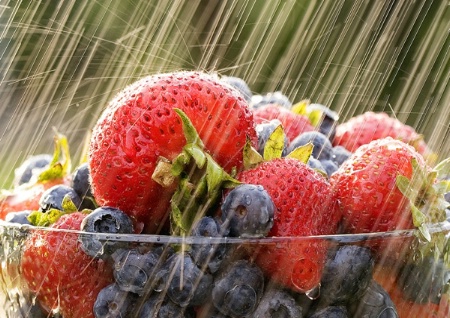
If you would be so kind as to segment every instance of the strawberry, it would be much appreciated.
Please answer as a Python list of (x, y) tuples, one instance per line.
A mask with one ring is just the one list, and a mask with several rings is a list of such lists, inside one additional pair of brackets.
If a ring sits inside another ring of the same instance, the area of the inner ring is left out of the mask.
[(270, 120), (277, 119), (281, 122), (287, 137), (291, 141), (303, 132), (312, 131), (315, 129), (311, 123), (308, 117), (303, 115), (298, 114), (290, 110), (285, 107), (280, 106), (276, 104), (268, 104), (258, 108), (253, 111), (256, 123), (258, 124), (270, 121)]
[(28, 210), (34, 211), (39, 209), (39, 201), (43, 193), (48, 189), (55, 185), (62, 184), (70, 185), (70, 174), (71, 162), (68, 144), (65, 136), (57, 133), (54, 140), (55, 144), (55, 148), (53, 158), (50, 163), (49, 167), (42, 171), (27, 183), (15, 187), (11, 190), (3, 190), (0, 194), (0, 219), (4, 220), (6, 216), (9, 212), (16, 212)]
[[(83, 318), (94, 317), (92, 310), (98, 292), (113, 281), (111, 268), (101, 260), (93, 259), (82, 251), (78, 238), (78, 234), (45, 230), (34, 230), (26, 241), (24, 247), (21, 265), (23, 276), (30, 290), (35, 293), (42, 307), (49, 311), (58, 310), (66, 318)], [(75, 212), (63, 216), (52, 225), (52, 229), (80, 230), (80, 225), (86, 214)]]
[(381, 232), (404, 229), (412, 229), (417, 227), (426, 235), (425, 223), (441, 222), (445, 220), (445, 208), (443, 195), (439, 189), (439, 185), (436, 181), (437, 173), (427, 166), (423, 157), (411, 146), (401, 141), (389, 137), (375, 140), (357, 149), (345, 163), (331, 176), (330, 181), (337, 194), (342, 210), (346, 231), (353, 233)]
[(113, 99), (99, 119), (93, 130), (89, 152), (89, 162), (92, 180), (93, 193), (99, 205), (109, 205), (120, 209), (133, 218), (137, 224), (136, 228), (142, 228), (145, 233), (157, 233), (165, 222), (170, 201), (174, 188), (164, 187), (151, 179), (159, 160), (172, 161), (181, 151), (186, 142), (182, 127), (182, 122), (174, 110), (179, 109), (184, 112), (193, 124), (205, 146), (205, 150), (229, 173), (234, 169), (241, 170), (243, 161), (242, 152), (247, 139), (256, 142), (256, 135), (252, 114), (247, 103), (235, 89), (220, 81), (213, 75), (196, 72), (177, 72), (146, 77), (128, 86)]
[[(241, 172), (237, 177), (240, 182), (260, 185), (264, 187), (271, 197), (275, 205), (274, 224), (267, 236), (290, 237), (330, 234), (335, 233), (340, 216), (337, 207), (337, 202), (329, 184), (324, 176), (309, 167), (299, 160), (292, 158), (276, 158), (271, 160), (260, 163), (254, 168)], [(257, 263), (271, 279), (294, 290), (304, 292), (312, 289), (319, 284), (325, 257), (326, 246), (325, 242), (312, 239), (298, 241), (294, 240), (275, 245), (263, 245), (257, 254), (256, 259)]]
[(333, 142), (335, 146), (340, 145), (353, 152), (362, 145), (367, 144), (374, 140), (390, 137), (400, 140), (415, 147), (417, 151), (423, 155), (429, 154), (429, 149), (422, 137), (411, 127), (403, 123), (397, 119), (391, 117), (387, 114), (382, 112), (378, 113), (368, 111), (360, 115), (353, 117), (346, 122), (339, 124), (336, 128), (336, 133)]

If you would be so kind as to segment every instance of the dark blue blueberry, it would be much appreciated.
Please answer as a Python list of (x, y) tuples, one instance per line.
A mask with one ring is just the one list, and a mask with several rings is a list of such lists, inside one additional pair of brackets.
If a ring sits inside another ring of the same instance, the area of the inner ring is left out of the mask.
[[(257, 124), (255, 129), (258, 137), (257, 151), (263, 156), (264, 154), (264, 149), (268, 139), (276, 128), (281, 125), (281, 122), (277, 119), (275, 119), (268, 122)], [(285, 156), (287, 153), (287, 147), (289, 142), (287, 137), (285, 134), (284, 141), (284, 148), (281, 156)]]
[(334, 161), (327, 159), (329, 160), (321, 160), (321, 163), (327, 175), (330, 176), (336, 171), (337, 171), (339, 167), (338, 167)]
[(311, 131), (309, 132), (305, 132), (301, 134), (292, 140), (288, 148), (288, 153), (292, 152), (297, 147), (305, 145), (310, 142), (315, 146), (313, 147), (312, 156), (317, 159), (321, 160), (327, 160), (332, 158), (332, 145), (330, 141), (326, 136), (319, 132), (315, 131)]
[(310, 156), (308, 160), (307, 165), (313, 169), (321, 171), (325, 173), (327, 173), (326, 172), (321, 162), (322, 161), (320, 161), (312, 156)]
[(428, 256), (421, 260), (413, 263), (408, 263), (403, 267), (398, 279), (398, 283), (403, 292), (405, 298), (417, 303), (426, 303), (430, 302), (439, 304), (442, 292), (450, 286), (450, 271), (447, 269), (442, 260), (435, 260), (434, 257)]
[(95, 200), (92, 191), (90, 181), (90, 174), (89, 167), (87, 163), (83, 163), (73, 172), (72, 177), (72, 187), (75, 191), (82, 199), (82, 204), (81, 209), (90, 209), (92, 210), (96, 208)]
[(204, 304), (209, 298), (211, 294), (213, 279), (212, 275), (200, 270), (188, 253), (176, 253), (169, 258), (166, 263), (156, 276), (156, 280), (159, 280), (156, 290), (161, 292), (166, 291), (170, 299), (175, 303), (183, 307), (190, 306), (196, 306)]
[(195, 318), (195, 313), (191, 307), (182, 307), (174, 303), (168, 299), (164, 298), (164, 296), (160, 294), (155, 294), (147, 299), (141, 308), (138, 318), (143, 318)]
[(444, 199), (448, 202), (450, 202), (450, 192), (448, 192), (444, 194)]
[(326, 136), (330, 140), (334, 140), (336, 126), (339, 119), (339, 115), (328, 107), (317, 103), (312, 103), (307, 106), (307, 112), (316, 111), (320, 111), (322, 115), (319, 124), (319, 131)]
[[(206, 270), (206, 269), (211, 273), (215, 273), (220, 267), (227, 253), (227, 246), (224, 244), (212, 244), (206, 241), (199, 244), (192, 244), (189, 252), (199, 268)], [(192, 229), (192, 236), (197, 237), (223, 237), (229, 233), (225, 232), (217, 220), (211, 217), (201, 217), (201, 219), (195, 223)]]
[(97, 296), (96, 300), (94, 304), (93, 311), (96, 318), (127, 317), (132, 310), (134, 303), (136, 300), (136, 295), (122, 290), (115, 284), (111, 284), (101, 290)]
[(264, 95), (253, 95), (251, 99), (251, 103), (250, 104), (252, 108), (258, 108), (268, 104), (277, 104), (284, 107), (288, 108), (292, 108), (292, 103), (287, 96), (278, 91), (272, 93), (268, 93)]
[(354, 245), (346, 245), (339, 248), (334, 254), (331, 252), (324, 267), (321, 281), (320, 296), (318, 301), (322, 306), (341, 304), (346, 304), (350, 300), (363, 294), (371, 282), (374, 265), (374, 260), (370, 250), (366, 248)]
[(252, 93), (247, 83), (242, 79), (238, 77), (230, 76), (223, 76), (222, 78), (221, 76), (221, 81), (225, 82), (233, 87), (239, 91), (247, 102), (250, 102), (253, 94)]
[(20, 185), (29, 182), (33, 176), (36, 176), (47, 167), (48, 167), (53, 158), (48, 154), (41, 154), (32, 156), (27, 159), (15, 170), (14, 185)]
[(339, 145), (332, 148), (332, 160), (339, 166), (350, 157), (352, 153), (344, 147)]
[(250, 184), (241, 184), (228, 193), (221, 207), (222, 215), (222, 221), (229, 226), (230, 232), (230, 236), (239, 237), (263, 237), (268, 234), (273, 225), (275, 206), (270, 196), (262, 186)]
[(61, 185), (56, 185), (46, 190), (42, 195), (39, 201), (40, 211), (45, 212), (49, 211), (51, 209), (55, 209), (63, 211), (64, 209), (63, 205), (65, 200), (70, 200), (78, 210), (81, 205), (81, 199), (72, 187), (65, 185), (59, 184)]
[[(133, 234), (134, 233), (133, 222), (130, 217), (120, 210), (112, 207), (99, 207), (86, 216), (81, 223), (81, 231), (92, 233)], [(83, 251), (87, 254), (93, 257), (105, 257), (112, 254), (112, 253), (123, 245), (119, 242), (102, 240), (98, 237), (92, 234), (80, 234), (80, 240)]]
[(302, 308), (297, 304), (295, 299), (287, 292), (280, 289), (273, 288), (266, 291), (263, 296), (257, 308), (252, 316), (260, 318), (297, 318), (302, 317)]
[(120, 289), (142, 295), (146, 289), (151, 289), (151, 284), (154, 283), (154, 278), (158, 269), (162, 265), (162, 261), (157, 253), (151, 252), (142, 253), (136, 249), (125, 250), (124, 248), (113, 253), (112, 257), (114, 261), (113, 273), (116, 283)]
[(26, 224), (29, 225), (30, 223), (28, 219), (27, 218), (31, 212), (32, 211), (21, 211), (19, 212), (11, 212), (6, 215), (5, 220), (7, 222), (22, 224)]
[(347, 308), (344, 306), (327, 306), (316, 311), (310, 315), (308, 315), (308, 318), (349, 318), (354, 317), (349, 315)]
[(386, 318), (399, 318), (397, 311), (393, 302), (389, 295), (379, 284), (372, 280), (368, 287), (362, 296), (351, 301), (347, 307), (351, 317)]
[(224, 314), (234, 317), (244, 317), (253, 313), (257, 307), (262, 296), (264, 288), (264, 279), (262, 271), (255, 265), (245, 260), (239, 260), (231, 264), (215, 281), (212, 293), (212, 300), (215, 307)]

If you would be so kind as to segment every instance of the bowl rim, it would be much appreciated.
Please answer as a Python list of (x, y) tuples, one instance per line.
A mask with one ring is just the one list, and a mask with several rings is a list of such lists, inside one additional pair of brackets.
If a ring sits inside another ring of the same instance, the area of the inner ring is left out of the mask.
[[(87, 232), (79, 230), (59, 229), (48, 227), (36, 226), (13, 223), (2, 220), (0, 220), (0, 237), (11, 231), (17, 231), (23, 234), (36, 231), (67, 233), (68, 234), (72, 233), (81, 236), (90, 236), (102, 241), (110, 241), (136, 243), (178, 244), (266, 244), (289, 243), (312, 241), (325, 241), (337, 243), (362, 243), (370, 241), (376, 241), (388, 239), (401, 239), (417, 237), (419, 229), (396, 230), (384, 232), (377, 232), (354, 234), (340, 234), (297, 236), (263, 237), (205, 237), (183, 236), (176, 236), (152, 234), (123, 234), (99, 233)], [(430, 224), (428, 227), (430, 234), (443, 233), (450, 238), (450, 222), (445, 221), (440, 223)]]

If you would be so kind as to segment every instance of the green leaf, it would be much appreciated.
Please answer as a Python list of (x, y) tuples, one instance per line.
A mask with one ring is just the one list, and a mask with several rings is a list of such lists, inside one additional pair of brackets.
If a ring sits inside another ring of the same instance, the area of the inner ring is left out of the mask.
[(54, 144), (54, 151), (52, 160), (48, 168), (41, 172), (38, 177), (38, 182), (44, 182), (57, 179), (62, 178), (67, 175), (70, 171), (71, 167), (71, 161), (69, 147), (67, 139), (65, 136), (55, 131)]
[(284, 149), (285, 145), (285, 134), (282, 125), (278, 125), (270, 135), (267, 141), (266, 142), (264, 149), (264, 153), (263, 157), (265, 161), (269, 161), (273, 159), (280, 158), (282, 157), (282, 153)]
[(411, 203), (411, 209), (413, 221), (414, 226), (419, 228), (424, 224), (426, 223), (427, 219), (425, 215), (416, 207)]
[(298, 160), (306, 164), (308, 161), (312, 153), (314, 146), (311, 142), (308, 142), (307, 144), (297, 147), (286, 156), (288, 158), (293, 158)]
[(249, 139), (247, 139), (247, 141), (244, 147), (243, 152), (243, 158), (244, 168), (247, 169), (253, 168), (265, 160), (263, 158), (261, 155), (257, 150), (253, 148)]
[(396, 185), (397, 187), (404, 196), (411, 199), (410, 197), (413, 190), (411, 186), (411, 181), (406, 177), (402, 175), (398, 175), (396, 178)]
[(433, 170), (435, 170), (437, 173), (437, 177), (440, 178), (447, 178), (450, 174), (450, 157), (445, 159), (436, 165)]
[(199, 136), (195, 128), (189, 118), (181, 109), (175, 108), (174, 109), (174, 110), (180, 117), (182, 121), (183, 129), (184, 134), (187, 142), (187, 144), (197, 144), (200, 148), (204, 148), (204, 145)]
[(307, 115), (311, 123), (314, 127), (318, 127), (319, 125), (322, 121), (323, 116), (323, 112), (322, 111), (317, 109), (318, 110), (313, 110), (309, 112), (308, 113)]
[(310, 103), (310, 101), (305, 99), (295, 104), (291, 107), (291, 111), (296, 114), (299, 115), (307, 115), (307, 107)]
[(77, 212), (78, 210), (77, 206), (74, 204), (69, 194), (66, 194), (63, 198), (62, 203), (62, 207), (64, 212), (67, 213)]
[(187, 144), (184, 148), (184, 149), (194, 160), (198, 168), (203, 168), (207, 160), (206, 155), (202, 148), (195, 144)]
[(41, 226), (45, 227), (49, 226), (57, 221), (62, 215), (66, 214), (66, 213), (57, 209), (50, 209), (49, 211), (43, 212), (39, 211), (35, 211), (31, 212), (27, 218), (32, 225), (37, 226)]

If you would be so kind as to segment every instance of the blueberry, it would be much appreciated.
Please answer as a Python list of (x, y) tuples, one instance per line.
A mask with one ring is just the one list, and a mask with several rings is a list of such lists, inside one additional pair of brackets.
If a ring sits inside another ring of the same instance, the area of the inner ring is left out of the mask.
[[(92, 233), (133, 234), (134, 233), (133, 222), (130, 217), (120, 210), (112, 207), (99, 207), (86, 216), (81, 223), (81, 231)], [(105, 257), (112, 254), (117, 249), (123, 245), (114, 241), (102, 241), (94, 235), (90, 234), (80, 234), (81, 247), (85, 253), (93, 257)]]
[(313, 169), (321, 171), (325, 173), (327, 173), (326, 172), (321, 162), (317, 159), (311, 156), (310, 156), (308, 160), (307, 165)]
[[(196, 264), (200, 269), (207, 269), (211, 273), (215, 273), (220, 267), (224, 259), (227, 252), (227, 246), (224, 244), (212, 244), (206, 241), (199, 244), (192, 244), (191, 247), (190, 253)], [(222, 228), (218, 221), (211, 217), (206, 216), (203, 217), (193, 225), (192, 232), (192, 237), (222, 237), (228, 234)]]
[(183, 307), (190, 306), (196, 306), (204, 304), (209, 298), (211, 294), (213, 279), (212, 275), (204, 272), (198, 268), (189, 254), (185, 253), (176, 253), (169, 258), (157, 275), (156, 278), (160, 280), (158, 287), (158, 291), (167, 290), (167, 294), (173, 302)]
[(329, 107), (316, 103), (312, 103), (307, 106), (307, 111), (309, 112), (313, 111), (317, 111), (321, 112), (321, 120), (319, 124), (319, 131), (326, 136), (330, 140), (334, 140), (336, 126), (339, 116), (336, 112), (332, 111)]
[(297, 318), (302, 317), (302, 308), (298, 305), (293, 297), (287, 292), (283, 290), (275, 288), (273, 288), (266, 291), (263, 296), (257, 308), (253, 314), (253, 317), (264, 318)]
[(96, 207), (95, 201), (92, 192), (90, 181), (90, 173), (88, 163), (84, 163), (79, 166), (75, 170), (72, 175), (72, 187), (82, 200), (82, 204), (81, 209), (95, 209)]
[(371, 282), (374, 265), (374, 260), (370, 250), (366, 248), (354, 245), (346, 245), (337, 249), (334, 254), (331, 252), (324, 267), (321, 282), (319, 303), (323, 306), (329, 305), (344, 304), (348, 303), (352, 299), (362, 295)]
[(292, 103), (287, 96), (278, 91), (275, 92), (269, 93), (268, 93), (264, 95), (253, 95), (251, 99), (251, 103), (250, 104), (252, 108), (258, 108), (268, 104), (276, 104), (287, 108), (291, 108), (292, 107)]
[(352, 317), (385, 318), (399, 318), (397, 311), (393, 302), (389, 295), (379, 284), (372, 280), (368, 287), (360, 298), (355, 298), (347, 307)]
[(422, 260), (412, 263), (408, 263), (403, 267), (398, 279), (398, 283), (405, 297), (410, 300), (417, 303), (426, 303), (430, 302), (439, 304), (443, 290), (450, 285), (450, 273), (441, 259), (436, 260), (431, 256), (426, 256)]
[(288, 148), (288, 153), (292, 152), (297, 147), (305, 145), (310, 142), (314, 145), (313, 151), (312, 152), (312, 156), (317, 159), (322, 160), (327, 160), (332, 158), (332, 145), (329, 139), (323, 134), (319, 132), (315, 131), (308, 131), (310, 132), (305, 132), (301, 134), (292, 140)]
[(28, 219), (27, 218), (31, 212), (32, 211), (21, 211), (19, 212), (11, 212), (6, 215), (5, 220), (7, 222), (22, 224), (26, 224), (29, 225), (30, 223)]
[(194, 318), (195, 314), (192, 307), (182, 307), (163, 297), (163, 295), (155, 294), (147, 299), (141, 308), (138, 318), (147, 318), (149, 317), (154, 318)]
[[(278, 119), (274, 119), (268, 122), (257, 124), (255, 129), (258, 137), (257, 151), (263, 156), (264, 154), (264, 149), (267, 142), (267, 141), (273, 132), (281, 123)], [(287, 153), (287, 147), (289, 142), (287, 137), (285, 134), (284, 139), (284, 148), (281, 156), (285, 156)]]
[(238, 77), (230, 76), (223, 76), (222, 78), (221, 76), (221, 81), (225, 82), (233, 87), (239, 91), (247, 102), (250, 102), (253, 94), (252, 93), (247, 83), (242, 79)]
[(327, 175), (330, 176), (336, 171), (338, 170), (338, 167), (334, 161), (330, 160), (321, 160), (322, 167), (323, 167)]
[(32, 179), (32, 177), (36, 176), (42, 171), (47, 168), (53, 159), (51, 155), (47, 154), (40, 154), (32, 156), (27, 159), (15, 170), (14, 183), (17, 186), (22, 184), (27, 183)]
[[(347, 308), (344, 306), (327, 306), (316, 311), (312, 314), (307, 316), (309, 317), (307, 318), (347, 318), (354, 317), (349, 315)], [(373, 316), (373, 318), (377, 317)]]
[(332, 148), (332, 159), (339, 167), (344, 162), (350, 157), (352, 153), (344, 147), (339, 145)]
[(114, 265), (113, 272), (115, 280), (120, 289), (142, 295), (146, 289), (152, 284), (154, 275), (161, 264), (160, 257), (157, 253), (151, 252), (142, 253), (136, 249), (125, 250), (124, 248), (113, 253)]
[(273, 225), (275, 206), (270, 196), (262, 186), (250, 184), (241, 184), (228, 193), (221, 207), (222, 215), (222, 220), (225, 224), (229, 224), (230, 232), (230, 236), (239, 237), (262, 237), (268, 234)]
[(134, 303), (136, 300), (136, 295), (122, 290), (114, 283), (102, 289), (98, 294), (96, 300), (94, 304), (93, 311), (96, 318), (124, 317), (127, 317), (133, 307)]
[(52, 187), (46, 190), (42, 195), (39, 201), (40, 211), (45, 212), (49, 211), (51, 209), (55, 209), (63, 211), (65, 210), (63, 206), (66, 199), (70, 199), (74, 205), (78, 210), (81, 205), (81, 199), (72, 187), (65, 185), (60, 184)]
[(215, 307), (224, 314), (234, 317), (242, 317), (252, 314), (257, 307), (262, 296), (264, 287), (264, 279), (262, 271), (255, 265), (245, 260), (240, 260), (231, 264), (215, 281), (212, 293), (212, 300)]

